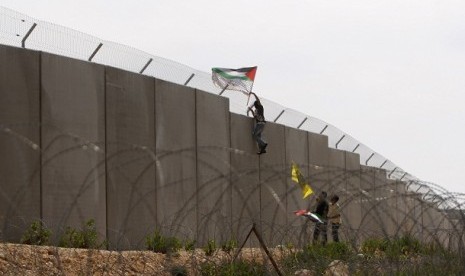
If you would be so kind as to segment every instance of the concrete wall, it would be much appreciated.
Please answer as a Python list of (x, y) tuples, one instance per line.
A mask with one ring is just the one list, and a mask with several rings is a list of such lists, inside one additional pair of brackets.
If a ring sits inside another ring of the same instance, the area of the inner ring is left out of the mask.
[(267, 153), (262, 155), (257, 155), (253, 157), (259, 160), (259, 170), (261, 205), (260, 209), (261, 213), (261, 220), (260, 231), (263, 233), (265, 241), (269, 244), (282, 244), (287, 236), (281, 229), (287, 229), (287, 221), (289, 214), (286, 208), (286, 201), (287, 183), (286, 181), (289, 176), (288, 170), (285, 166), (285, 161), (286, 155), (285, 130), (284, 126), (268, 122), (264, 131), (264, 137), (268, 144)]
[(181, 238), (188, 237), (195, 237), (197, 232), (197, 202), (196, 193), (197, 189), (196, 148), (196, 120), (195, 89), (174, 84), (156, 79), (155, 86), (156, 90), (155, 97), (156, 122), (155, 126), (156, 132), (156, 156), (157, 210), (157, 224), (152, 226), (158, 228), (163, 234), (176, 236)]
[(349, 240), (355, 242), (359, 241), (358, 237), (356, 234), (361, 223), (363, 211), (362, 208), (362, 202), (363, 196), (361, 195), (360, 182), (360, 156), (357, 154), (346, 152), (345, 156), (346, 190), (339, 195), (340, 199), (340, 205), (343, 211), (341, 231), (345, 240)]
[(381, 227), (382, 223), (379, 218), (379, 213), (376, 208), (377, 204), (376, 198), (375, 183), (375, 169), (371, 167), (363, 166), (362, 164), (360, 171), (360, 190), (361, 206), (363, 211), (360, 225), (356, 232), (358, 232), (357, 236), (363, 239), (371, 237), (381, 237), (383, 236)]
[[(290, 179), (291, 163), (295, 162), (316, 194), (322, 191), (339, 195), (343, 218), (342, 239), (359, 243), (363, 238), (396, 235), (401, 228), (407, 232), (411, 230), (426, 238), (428, 229), (451, 227), (444, 215), (417, 198), (408, 198), (404, 183), (386, 180), (386, 171), (361, 165), (358, 154), (328, 148), (328, 137), (268, 122), (264, 131), (264, 138), (269, 144), (266, 154), (256, 155), (257, 147), (251, 136), (253, 119), (230, 113), (227, 99), (195, 89), (100, 65), (32, 51), (0, 46), (0, 198), (0, 238), (16, 242), (33, 220), (40, 220), (54, 232), (53, 241), (57, 242), (66, 227), (80, 228), (88, 219), (94, 219), (101, 239), (108, 239), (109, 249), (144, 249), (146, 236), (155, 231), (184, 240), (196, 240), (199, 247), (213, 239), (220, 243), (233, 239), (242, 242), (254, 223), (268, 245), (289, 244), (306, 244), (310, 239), (314, 224), (292, 213), (298, 209), (314, 210), (316, 195), (303, 200), (300, 187)], [(247, 245), (257, 246), (257, 241), (253, 236)]]
[[(234, 149), (231, 155), (231, 165), (230, 169), (232, 196), (232, 211), (231, 215), (232, 223), (232, 236), (239, 241), (243, 241), (246, 237), (252, 226), (255, 222), (259, 226), (261, 219), (261, 211), (260, 213), (261, 200), (260, 193), (261, 187), (259, 179), (259, 159), (256, 155), (257, 147), (252, 138), (253, 119), (232, 113), (231, 112), (230, 117), (231, 149)], [(258, 244), (256, 240), (252, 240), (255, 246)]]
[(107, 206), (107, 237), (111, 249), (127, 249), (134, 248), (141, 249), (145, 247), (145, 238), (156, 224), (156, 184), (155, 173), (156, 169), (155, 146), (155, 137), (154, 118), (155, 114), (154, 79), (137, 74), (133, 74), (114, 68), (105, 69), (106, 95), (105, 107), (106, 129), (106, 170), (107, 180), (106, 184)]
[(0, 239), (17, 240), (21, 237), (21, 230), (28, 226), (31, 222), (40, 218), (41, 211), (40, 204), (40, 179), (41, 175), (40, 164), (40, 60), (39, 53), (0, 45)]
[(208, 240), (213, 239), (222, 241), (231, 239), (231, 227), (232, 223), (231, 216), (231, 199), (232, 191), (230, 183), (230, 142), (229, 99), (218, 97), (210, 93), (200, 91), (196, 91), (196, 109), (197, 159), (197, 200), (198, 216), (197, 241), (201, 244), (205, 244)]
[(41, 135), (42, 161), (42, 217), (44, 222), (58, 235), (63, 232), (65, 226), (80, 228), (85, 220), (94, 219), (99, 233), (106, 239), (106, 214), (105, 123), (105, 67), (95, 64), (63, 57), (41, 53), (41, 120), (42, 124)]

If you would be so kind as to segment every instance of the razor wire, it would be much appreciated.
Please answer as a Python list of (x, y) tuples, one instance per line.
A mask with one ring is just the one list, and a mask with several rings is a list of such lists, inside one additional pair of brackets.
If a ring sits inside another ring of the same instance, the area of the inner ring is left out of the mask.
[[(222, 91), (212, 83), (210, 73), (200, 71), (180, 63), (150, 54), (134, 48), (105, 40), (68, 28), (36, 19), (4, 7), (0, 7), (0, 44), (42, 51), (91, 62), (114, 67), (201, 90), (228, 98), (230, 103), (230, 111), (238, 114), (247, 115), (243, 103), (243, 96), (239, 93), (226, 90)], [(303, 130), (328, 136), (329, 147), (359, 154), (362, 165), (384, 169), (388, 178), (394, 180), (400, 180), (409, 183), (408, 187), (413, 191), (423, 193), (426, 200), (443, 196), (443, 192), (439, 186), (421, 180), (400, 167), (390, 160), (336, 127), (322, 120), (283, 106), (267, 99), (262, 99), (263, 105), (267, 107), (267, 117), (269, 121)], [(446, 203), (442, 203), (442, 208), (449, 208), (457, 204), (453, 202), (447, 203), (449, 197), (445, 197)]]

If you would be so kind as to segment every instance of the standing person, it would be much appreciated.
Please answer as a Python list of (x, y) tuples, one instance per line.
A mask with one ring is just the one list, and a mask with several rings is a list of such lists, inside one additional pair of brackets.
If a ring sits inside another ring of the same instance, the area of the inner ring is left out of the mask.
[(316, 210), (313, 212), (316, 214), (320, 217), (323, 222), (317, 222), (315, 223), (315, 227), (313, 235), (313, 244), (316, 244), (318, 241), (320, 233), (321, 233), (322, 237), (322, 243), (324, 246), (327, 242), (327, 223), (328, 207), (328, 203), (326, 199), (327, 195), (326, 191), (322, 191), (316, 200), (317, 202)]
[(328, 218), (331, 223), (331, 229), (332, 237), (334, 242), (339, 242), (339, 238), (338, 233), (341, 223), (341, 218), (340, 207), (338, 203), (339, 198), (337, 195), (333, 195), (330, 200), (329, 208), (328, 213)]
[(254, 96), (256, 100), (255, 101), (252, 107), (249, 107), (248, 112), (252, 112), (253, 116), (255, 119), (255, 124), (252, 133), (252, 135), (256, 142), (259, 148), (258, 154), (266, 153), (266, 148), (268, 144), (264, 141), (262, 137), (262, 133), (264, 129), (266, 123), (264, 115), (264, 109), (258, 97), (255, 93), (251, 92)]

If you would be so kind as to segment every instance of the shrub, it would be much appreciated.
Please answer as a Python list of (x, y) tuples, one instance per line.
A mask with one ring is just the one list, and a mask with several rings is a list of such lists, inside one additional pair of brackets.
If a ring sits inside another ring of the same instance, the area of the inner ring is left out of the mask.
[(306, 246), (302, 251), (298, 251), (287, 256), (283, 260), (283, 266), (286, 270), (293, 271), (300, 269), (310, 269), (318, 275), (323, 274), (325, 270), (328, 266), (333, 260), (339, 260), (346, 261), (353, 257), (353, 253), (350, 247), (347, 243), (328, 243), (327, 245), (323, 245), (319, 244), (311, 245)]
[(399, 238), (393, 239), (387, 242), (387, 246), (385, 250), (387, 258), (395, 260), (399, 259), (411, 254), (419, 254), (422, 249), (420, 242), (412, 237), (407, 235), (408, 236), (403, 236)]
[(105, 242), (99, 243), (98, 240), (98, 234), (96, 230), (95, 222), (92, 218), (85, 223), (85, 224), (82, 230), (77, 230), (71, 227), (67, 227), (65, 233), (60, 239), (59, 246), (69, 248), (78, 248), (97, 249), (102, 248)]
[(237, 241), (235, 239), (231, 239), (231, 240), (224, 242), (221, 246), (222, 251), (223, 251), (229, 254), (231, 252), (237, 247)]
[(174, 253), (179, 251), (182, 247), (182, 245), (178, 238), (172, 237), (168, 237), (162, 236), (158, 230), (157, 230), (152, 234), (154, 235), (149, 235), (146, 239), (146, 245), (147, 249), (152, 251), (154, 252), (166, 254), (167, 253)]
[(341, 242), (337, 242), (335, 243), (329, 243), (325, 248), (325, 252), (327, 257), (333, 260), (345, 260), (349, 259), (352, 253), (352, 251), (350, 245), (346, 243)]
[(396, 259), (403, 258), (410, 254), (418, 254), (425, 250), (426, 247), (422, 246), (420, 242), (416, 239), (408, 235), (406, 235), (399, 238), (395, 238), (390, 240), (386, 239), (373, 239), (365, 240), (362, 245), (362, 252), (367, 255), (372, 256), (376, 253), (383, 253), (387, 257), (391, 259)]
[(194, 240), (187, 239), (184, 243), (184, 249), (187, 251), (193, 251), (195, 249), (195, 245), (196, 241)]
[(51, 231), (45, 227), (43, 225), (40, 221), (34, 221), (22, 236), (20, 240), (20, 243), (24, 244), (35, 245), (46, 245), (48, 244), (51, 233)]
[(384, 239), (368, 239), (364, 241), (363, 242), (361, 248), (362, 253), (366, 254), (367, 255), (372, 256), (376, 253), (374, 252), (380, 251), (384, 252), (386, 249), (388, 245), (388, 240)]
[(215, 240), (209, 240), (207, 243), (207, 244), (203, 249), (206, 255), (207, 256), (211, 256), (215, 253), (216, 249), (216, 244)]

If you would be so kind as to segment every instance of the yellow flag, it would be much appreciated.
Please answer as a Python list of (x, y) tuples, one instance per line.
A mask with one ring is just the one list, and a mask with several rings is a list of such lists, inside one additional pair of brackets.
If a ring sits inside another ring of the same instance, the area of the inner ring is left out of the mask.
[(313, 191), (309, 185), (310, 184), (306, 183), (304, 178), (300, 172), (300, 170), (296, 164), (294, 163), (292, 163), (291, 172), (291, 178), (294, 182), (298, 183), (302, 191), (303, 196), (303, 200), (304, 199), (313, 193)]

